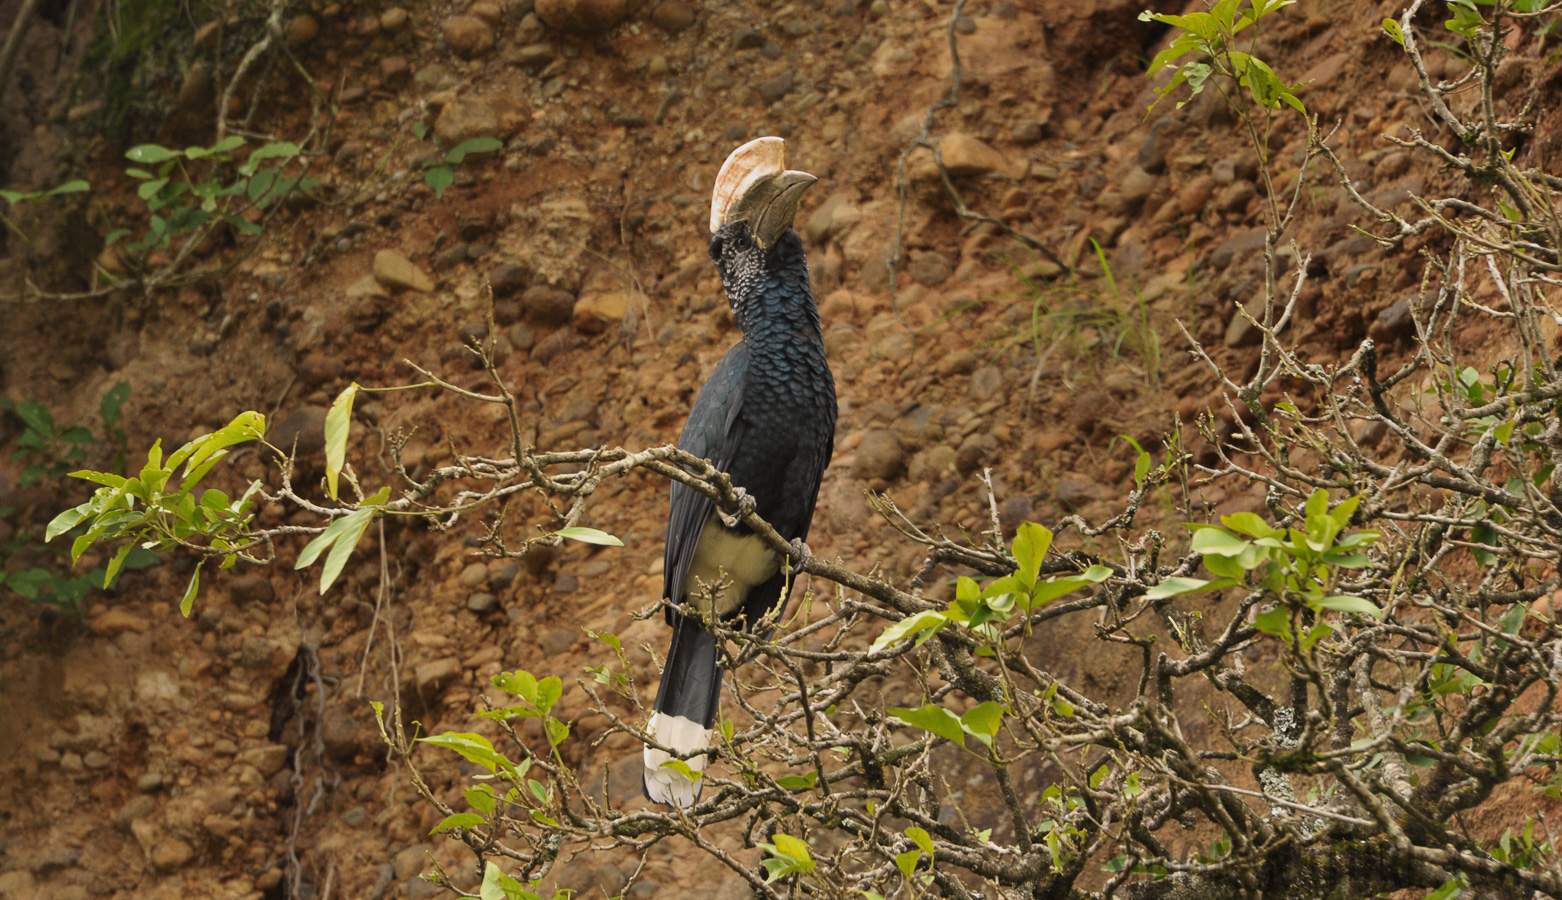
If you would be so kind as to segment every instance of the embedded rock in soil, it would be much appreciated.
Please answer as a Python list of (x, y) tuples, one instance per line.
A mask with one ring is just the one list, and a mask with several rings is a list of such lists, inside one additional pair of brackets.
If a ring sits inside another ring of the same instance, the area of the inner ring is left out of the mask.
[(495, 42), (492, 27), (482, 19), (475, 16), (457, 15), (446, 19), (443, 24), (443, 32), (447, 43), (456, 54), (465, 59), (473, 59), (484, 55), (491, 50)]
[(1098, 485), (1089, 476), (1075, 472), (1069, 472), (1060, 477), (1053, 488), (1053, 497), (1059, 502), (1071, 508), (1077, 509), (1099, 498), (1100, 492)]
[(474, 99), (462, 98), (445, 104), (434, 124), (434, 134), (437, 142), (444, 147), (452, 147), (471, 139), (482, 137), (496, 137), (502, 131), (500, 119), (489, 104)]
[(550, 27), (572, 34), (583, 36), (599, 35), (617, 26), (625, 17), (627, 10), (627, 0), (538, 0), (535, 7), (535, 14)]
[(875, 430), (867, 432), (857, 450), (856, 459), (853, 469), (853, 476), (863, 480), (880, 479), (889, 480), (899, 475), (904, 465), (904, 454), (897, 436), (892, 430)]
[(1414, 334), (1414, 321), (1411, 309), (1412, 302), (1418, 298), (1412, 297), (1403, 298), (1379, 312), (1369, 329), (1369, 335), (1376, 341), (1390, 341)]
[(912, 254), (908, 272), (917, 283), (928, 286), (936, 286), (942, 284), (948, 279), (951, 268), (948, 258), (936, 252), (928, 252), (917, 251)]
[(160, 842), (153, 847), (150, 855), (152, 863), (159, 869), (166, 871), (171, 871), (184, 867), (194, 856), (194, 849), (186, 842), (177, 838), (169, 838)]
[(575, 305), (575, 297), (568, 292), (546, 285), (536, 285), (526, 290), (521, 297), (521, 304), (527, 320), (542, 325), (557, 326), (570, 322), (573, 316)]
[(658, 6), (651, 14), (651, 21), (657, 27), (671, 35), (677, 35), (691, 26), (695, 20), (696, 10), (692, 4), (678, 0), (674, 0)]
[(233, 578), (228, 585), (230, 598), (237, 604), (244, 605), (254, 603), (267, 604), (274, 598), (274, 591), (269, 579), (265, 575), (258, 573), (247, 573)]
[(267, 436), (269, 443), (288, 454), (293, 454), (295, 446), (298, 456), (308, 456), (323, 449), (324, 445), (323, 431), (327, 410), (319, 406), (306, 406), (300, 408), (281, 420)]
[(312, 16), (306, 13), (293, 16), (284, 27), (284, 35), (289, 46), (296, 48), (313, 40), (320, 32), (319, 22)]
[(415, 676), (418, 691), (426, 696), (433, 695), (460, 676), (461, 670), (459, 660), (454, 657), (447, 657), (416, 667)]
[(373, 264), (373, 275), (381, 284), (394, 289), (408, 289), (425, 293), (433, 290), (435, 285), (432, 279), (402, 254), (395, 250), (386, 249), (377, 252)]
[(583, 297), (574, 304), (572, 312), (572, 321), (575, 328), (584, 334), (598, 334), (622, 322), (628, 312), (629, 298), (627, 294), (616, 292)]
[(951, 176), (981, 175), (1008, 171), (1010, 165), (1002, 154), (981, 140), (971, 135), (960, 133), (947, 135), (940, 144), (940, 154), (945, 167)]
[(492, 0), (476, 0), (467, 10), (468, 14), (481, 20), (492, 26), (498, 26), (503, 16), (503, 11), (500, 5)]

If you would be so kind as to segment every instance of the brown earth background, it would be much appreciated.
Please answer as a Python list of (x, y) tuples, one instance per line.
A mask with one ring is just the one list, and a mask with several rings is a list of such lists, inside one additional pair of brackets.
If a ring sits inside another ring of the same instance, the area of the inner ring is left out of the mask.
[[(949, 2), (814, 0), (628, 4), (604, 1), (308, 2), (289, 10), (285, 35), (317, 89), (337, 105), (327, 152), (311, 165), (326, 203), (300, 204), (272, 221), (263, 247), (224, 276), (146, 297), (126, 289), (97, 300), (0, 303), (0, 395), (45, 404), (59, 422), (95, 425), (99, 398), (121, 380), (132, 386), (124, 417), (133, 465), (156, 438), (175, 446), (249, 408), (269, 414), (273, 444), (298, 447), (301, 483), (318, 496), (324, 411), (346, 385), (390, 386), (415, 379), (407, 359), (469, 388), (483, 383), (461, 341), (482, 333), (492, 283), (499, 370), (520, 399), (539, 448), (648, 447), (673, 442), (702, 379), (738, 336), (705, 251), (711, 178), (734, 145), (765, 133), (786, 137), (790, 164), (820, 177), (799, 214), (841, 400), (840, 434), (809, 543), (816, 554), (900, 579), (914, 571), (918, 553), (866, 505), (864, 489), (887, 490), (914, 520), (974, 532), (985, 526), (988, 501), (974, 475), (991, 466), (1003, 523), (1109, 516), (1132, 482), (1128, 434), (1148, 447), (1207, 408), (1231, 422), (1213, 374), (1190, 357), (1178, 320), (1239, 377), (1256, 362), (1258, 337), (1233, 311), (1259, 295), (1263, 210), (1256, 155), (1215, 94), (1157, 107), (1143, 68), (1167, 35), (1137, 19), (1145, 0), (972, 0), (955, 26), (964, 73), (959, 103), (935, 116), (932, 133), (967, 204), (1055, 248), (1074, 276), (988, 225), (956, 216), (925, 153), (909, 158), (903, 223), (895, 168), (950, 79)], [(565, 677), (566, 757), (623, 797), (638, 791), (638, 755), (622, 734), (592, 746), (605, 727), (573, 680), (607, 654), (582, 628), (620, 634), (648, 702), (665, 638), (660, 620), (634, 620), (660, 590), (666, 485), (642, 475), (606, 487), (584, 523), (622, 537), (622, 550), (571, 544), (520, 562), (483, 559), (472, 548), (492, 519), (464, 516), (447, 534), (396, 521), (384, 529), (385, 574), (372, 532), (330, 593), (290, 567), (304, 541), (283, 545), (278, 565), (208, 574), (189, 620), (176, 611), (193, 559), (137, 570), (64, 617), (0, 589), (0, 899), (432, 897), (439, 891), (416, 877), (436, 858), (468, 890), (476, 878), (459, 844), (428, 833), (438, 817), (386, 755), (366, 700), (398, 698), (428, 731), (465, 730), (492, 673), (517, 668)], [(0, 104), (0, 185), (30, 191), (82, 175), (94, 189), (41, 212), (32, 246), (0, 244), (0, 295), (20, 291), (26, 271), (48, 290), (85, 289), (110, 224), (139, 214), (122, 155), (131, 142), (209, 142), (216, 100), (210, 55), (254, 37), (212, 35), (209, 10), (167, 7), (172, 45), (148, 70), (126, 121), (90, 89), (89, 49), (105, 27), (104, 7), (45, 2)], [(1413, 127), (1444, 138), (1416, 100), (1411, 68), (1378, 25), (1399, 1), (1302, 0), (1261, 33), (1257, 53), (1301, 91), (1360, 190), (1380, 206), (1406, 210), (1411, 196), (1475, 190), (1381, 138)], [(1309, 172), (1293, 237), (1314, 258), (1292, 337), (1314, 361), (1336, 359), (1370, 334), (1402, 354), (1422, 266), (1412, 252), (1389, 255), (1351, 227), (1364, 224), (1331, 174)], [(465, 454), (506, 456), (506, 423), (497, 411), (429, 390), (362, 398), (348, 459), (367, 486), (390, 482), (388, 440), (412, 430), (404, 458), (410, 471)], [(744, 885), (716, 861), (664, 842), (630, 886), (637, 859), (588, 853), (563, 861), (554, 878), (588, 896), (741, 898)], [(23, 423), (0, 414), (0, 564), (13, 571), (69, 562), (37, 542), (45, 522), (87, 492), (55, 481), (24, 488), (11, 452)], [(1101, 698), (1131, 695), (1134, 660), (1098, 648), (1081, 622), (1044, 636), (1042, 657), (1071, 686)], [(1555, 94), (1559, 43), (1535, 24), (1513, 33), (1498, 96), (1510, 106)], [(500, 136), (505, 150), (464, 164), (441, 199), (417, 175), (434, 150), (412, 133), (422, 121), (443, 146), (480, 133)], [(309, 128), (311, 86), (298, 71), (275, 73), (254, 127), (286, 138)], [(1294, 185), (1306, 135), (1299, 117), (1285, 115), (1269, 141), (1281, 186)], [(1262, 492), (1220, 483), (1195, 494), (1194, 515), (1261, 509)], [(418, 759), (436, 790), (458, 802), (464, 774), (451, 754), (425, 748)], [(216, 480), (230, 490), (278, 476), (267, 456), (245, 449)], [(1525, 154), (1554, 159), (1562, 105), (1541, 103)], [(1475, 825), (1494, 831), (1523, 817), (1528, 791), (1488, 802)], [(432, 290), (403, 289), (372, 261), (391, 249), (431, 280)], [(556, 522), (539, 499), (516, 501), (506, 520), (518, 535)], [(949, 772), (981, 817), (980, 773), (951, 754)], [(1477, 322), (1457, 335), (1466, 351), (1500, 353)], [(378, 601), (396, 634), (366, 646)], [(1183, 515), (1164, 503), (1139, 521), (1165, 529)], [(1458, 57), (1434, 49), (1432, 74), (1457, 75)], [(914, 684), (882, 684), (886, 704), (913, 696)], [(1056, 774), (1034, 767), (1020, 780), (1036, 793)], [(87, 462), (105, 467), (112, 448), (98, 445)], [(906, 250), (890, 291), (897, 234)], [(271, 505), (266, 525), (296, 515)]]

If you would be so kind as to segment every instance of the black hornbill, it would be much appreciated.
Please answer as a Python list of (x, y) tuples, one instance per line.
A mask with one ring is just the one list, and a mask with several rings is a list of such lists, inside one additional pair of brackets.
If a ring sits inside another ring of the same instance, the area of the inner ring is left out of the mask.
[[(837, 410), (834, 379), (828, 366), (802, 242), (792, 225), (801, 195), (816, 179), (807, 173), (785, 170), (783, 140), (770, 136), (746, 143), (731, 154), (717, 175), (712, 202), (710, 255), (716, 264), (742, 338), (720, 361), (698, 394), (677, 446), (712, 462), (742, 494), (742, 502), (775, 528), (802, 558), (823, 472), (832, 456)], [(792, 567), (735, 518), (724, 517), (707, 497), (677, 482), (672, 485), (665, 554), (664, 595), (674, 605), (690, 602), (706, 617), (747, 629), (787, 601)], [(716, 640), (698, 617), (667, 610), (673, 633), (648, 732), (659, 743), (684, 755), (708, 748), (723, 676)], [(701, 786), (667, 763), (670, 754), (648, 746), (644, 752), (644, 791), (650, 800), (687, 807), (697, 800)], [(702, 585), (715, 585), (724, 576), (727, 583), (712, 603)], [(704, 771), (705, 754), (684, 760), (692, 771)]]

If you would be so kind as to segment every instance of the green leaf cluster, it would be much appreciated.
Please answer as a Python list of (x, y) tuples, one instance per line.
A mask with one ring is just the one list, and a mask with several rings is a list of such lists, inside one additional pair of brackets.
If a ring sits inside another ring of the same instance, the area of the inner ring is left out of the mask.
[[(241, 164), (234, 155), (246, 142), (243, 137), (231, 135), (208, 147), (169, 148), (156, 144), (141, 144), (128, 150), (125, 157), (135, 164), (124, 171), (139, 182), (136, 192), (147, 208), (148, 226), (141, 238), (128, 246), (134, 252), (146, 252), (166, 246), (175, 237), (192, 233), (217, 219), (246, 234), (259, 234), (262, 228), (239, 214), (246, 208), (267, 209), (295, 190), (309, 190), (319, 183), (318, 179), (285, 174), (287, 163), (301, 155), (298, 146), (289, 142), (271, 142), (254, 148)], [(131, 234), (131, 229), (118, 229), (106, 238), (110, 245)]]
[(6, 190), (0, 190), (0, 199), (4, 199), (13, 206), (24, 202), (29, 202), (57, 195), (85, 192), (90, 190), (90, 185), (86, 180), (75, 179), (61, 184), (53, 188), (32, 192), (21, 192)]
[[(503, 143), (494, 137), (476, 137), (455, 145), (447, 152), (442, 160), (430, 160), (423, 163), (425, 171), (424, 178), (426, 184), (435, 191), (436, 197), (442, 198), (443, 194), (454, 183), (455, 171), (470, 155), (491, 153), (503, 149)], [(428, 132), (420, 124), (415, 131), (421, 140)]]
[[(1228, 77), (1247, 89), (1253, 100), (1263, 108), (1273, 110), (1283, 103), (1306, 115), (1305, 107), (1295, 92), (1298, 86), (1285, 84), (1267, 63), (1249, 53), (1235, 49), (1238, 34), (1273, 13), (1293, 4), (1296, 0), (1218, 0), (1205, 12), (1195, 12), (1184, 15), (1160, 14), (1146, 10), (1139, 19), (1169, 25), (1180, 32), (1166, 49), (1156, 54), (1145, 74), (1150, 77), (1163, 69), (1173, 69), (1171, 81), (1156, 91), (1162, 99), (1185, 84), (1191, 89), (1190, 98), (1201, 93), (1212, 75)], [(1196, 59), (1179, 62), (1190, 55), (1196, 55)], [(1179, 108), (1189, 100), (1177, 103)]]
[[(221, 568), (231, 568), (243, 554), (242, 534), (249, 529), (261, 483), (253, 482), (237, 500), (215, 488), (196, 493), (201, 482), (234, 445), (264, 438), (265, 417), (257, 412), (245, 412), (219, 430), (186, 443), (164, 460), (160, 441), (154, 443), (141, 470), (131, 477), (91, 470), (72, 471), (69, 475), (101, 485), (87, 502), (59, 514), (46, 528), (46, 542), (84, 525), (86, 530), (73, 541), (71, 552), (73, 564), (97, 542), (124, 540), (109, 560), (104, 577), (104, 587), (110, 585), (136, 547), (159, 553), (204, 540), (209, 548), (222, 556)], [(190, 615), (204, 562), (197, 565), (180, 603), (181, 613)]]
[[(1146, 594), (1154, 599), (1254, 583), (1277, 601), (1273, 607), (1256, 615), (1253, 624), (1260, 631), (1298, 644), (1304, 652), (1336, 628), (1318, 616), (1329, 611), (1383, 617), (1383, 612), (1368, 599), (1335, 593), (1333, 588), (1341, 569), (1363, 568), (1370, 562), (1364, 551), (1381, 538), (1379, 531), (1363, 530), (1347, 534), (1346, 529), (1362, 498), (1358, 494), (1330, 507), (1328, 493), (1320, 488), (1309, 497), (1294, 528), (1276, 529), (1255, 514), (1243, 512), (1221, 517), (1221, 526), (1187, 523), (1194, 532), (1191, 549), (1203, 555), (1204, 565), (1217, 579), (1169, 578)], [(1311, 612), (1311, 624), (1303, 631), (1297, 618), (1303, 610)]]
[(919, 728), (964, 748), (966, 735), (970, 736), (989, 749), (993, 747), (1007, 707), (994, 701), (985, 701), (959, 716), (937, 704), (927, 704), (916, 709), (904, 708), (888, 708), (889, 715), (902, 723)]
[(936, 860), (935, 849), (930, 836), (926, 830), (919, 827), (910, 827), (905, 833), (915, 846), (908, 850), (897, 854), (895, 860), (897, 868), (909, 882), (922, 855), (926, 854), (929, 859), (930, 863)]
[[(1042, 579), (1039, 573), (1041, 564), (1052, 543), (1053, 532), (1038, 524), (1027, 521), (1019, 527), (1011, 551), (1017, 568), (1013, 574), (996, 579), (984, 587), (969, 577), (958, 578), (955, 599), (943, 610), (930, 610), (917, 613), (891, 625), (873, 642), (872, 651), (880, 651), (907, 637), (915, 637), (915, 646), (919, 646), (952, 622), (970, 629), (988, 645), (1001, 639), (1000, 625), (1009, 621), (1017, 613), (1028, 614), (1070, 593), (1103, 581), (1112, 574), (1106, 566), (1092, 565), (1080, 574)], [(979, 653), (991, 655), (991, 646), (985, 646)]]
[(766, 851), (767, 857), (761, 862), (768, 874), (767, 884), (788, 875), (812, 872), (816, 867), (816, 863), (812, 857), (809, 846), (806, 842), (793, 836), (782, 833), (776, 833), (770, 842), (759, 842), (759, 846)]
[[(531, 889), (537, 887), (540, 880), (526, 883), (502, 873), (497, 865), (490, 860), (486, 864), (483, 880), (479, 889), (479, 900), (547, 900)], [(569, 900), (573, 892), (567, 889), (556, 889), (551, 900)]]
[(561, 677), (551, 676), (539, 679), (527, 671), (519, 669), (513, 672), (501, 672), (490, 679), (493, 686), (519, 698), (522, 704), (480, 712), (480, 716), (503, 721), (519, 718), (538, 718), (542, 720), (543, 728), (551, 749), (556, 749), (569, 735), (569, 727), (552, 715), (551, 711), (562, 697), (563, 687)]

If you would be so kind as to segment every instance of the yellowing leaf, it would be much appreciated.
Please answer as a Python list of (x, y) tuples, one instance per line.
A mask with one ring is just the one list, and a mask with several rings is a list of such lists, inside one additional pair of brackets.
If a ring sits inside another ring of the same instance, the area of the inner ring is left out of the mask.
[(330, 498), (334, 500), (338, 498), (338, 477), (345, 463), (345, 453), (350, 431), (352, 407), (359, 386), (354, 382), (339, 394), (328, 411), (324, 425), (327, 489)]

